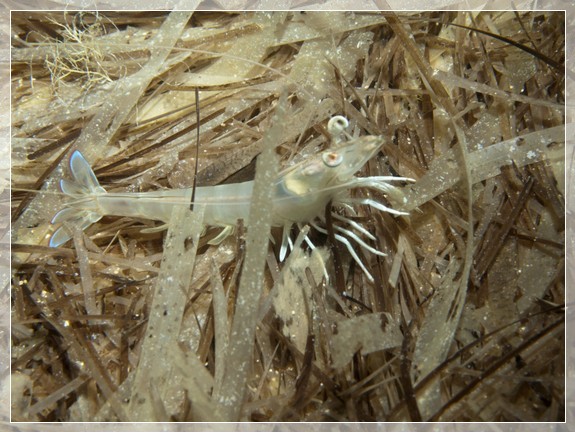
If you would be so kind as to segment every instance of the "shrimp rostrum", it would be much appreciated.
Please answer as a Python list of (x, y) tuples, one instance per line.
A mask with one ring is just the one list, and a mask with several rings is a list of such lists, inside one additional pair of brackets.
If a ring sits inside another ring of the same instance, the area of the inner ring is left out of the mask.
[[(396, 215), (406, 215), (407, 213), (393, 209), (373, 199), (352, 197), (350, 191), (356, 188), (368, 188), (390, 195), (401, 195), (400, 191), (390, 183), (414, 180), (404, 177), (384, 176), (358, 177), (354, 176), (380, 149), (385, 139), (377, 136), (366, 136), (350, 141), (342, 146), (322, 152), (280, 172), (276, 181), (270, 186), (274, 188), (272, 226), (283, 228), (279, 257), (282, 262), (289, 248), (293, 246), (290, 237), (291, 226), (308, 224), (322, 233), (328, 233), (322, 225), (326, 206), (331, 200), (334, 207), (361, 204)], [(144, 218), (168, 222), (175, 205), (190, 205), (192, 189), (174, 189), (137, 193), (124, 193), (108, 192), (101, 187), (89, 164), (78, 150), (70, 157), (70, 167), (73, 180), (61, 180), (60, 187), (72, 200), (54, 216), (52, 223), (65, 223), (56, 230), (50, 239), (50, 246), (57, 247), (68, 241), (72, 234), (67, 224), (72, 224), (83, 230), (106, 215)], [(207, 226), (223, 227), (222, 232), (208, 243), (217, 244), (231, 234), (238, 220), (242, 218), (249, 231), (249, 205), (254, 181), (196, 188), (194, 201), (205, 205), (204, 222)], [(333, 211), (335, 239), (343, 244), (369, 280), (374, 280), (351, 244), (352, 240), (367, 251), (379, 255), (385, 255), (367, 243), (363, 238), (376, 239), (364, 226), (345, 216)], [(306, 238), (307, 243), (313, 248), (313, 243)]]

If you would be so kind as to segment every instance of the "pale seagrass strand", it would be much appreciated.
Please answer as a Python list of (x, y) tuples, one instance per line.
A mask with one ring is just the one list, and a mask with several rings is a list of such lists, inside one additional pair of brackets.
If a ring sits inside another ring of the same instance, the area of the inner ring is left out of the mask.
[[(444, 84), (434, 76), (432, 69), (415, 44), (396, 15), (385, 16), (388, 22), (396, 35), (403, 41), (404, 47), (417, 66), (418, 71), (437, 107), (447, 113), (456, 138), (456, 145), (454, 150), (460, 171), (460, 181), (465, 191), (466, 207), (466, 233), (465, 254), (461, 264), (454, 260), (460, 268), (461, 274), (454, 278), (447, 277), (445, 288), (431, 299), (446, 311), (431, 333), (421, 333), (427, 337), (420, 337), (415, 343), (414, 358), (411, 373), (424, 366), (430, 368), (444, 360), (447, 355), (460, 320), (469, 286), (468, 280), (472, 265), (474, 248), (473, 239), (473, 203), (471, 169), (469, 162), (467, 138), (468, 130), (461, 118), (457, 117), (457, 111)], [(415, 405), (415, 418), (428, 418), (438, 402), (438, 398), (434, 398), (431, 403)], [(428, 321), (432, 320), (432, 314), (428, 314), (424, 319), (421, 327), (429, 329)], [(428, 346), (434, 346), (434, 350), (421, 349), (421, 345)], [(430, 392), (439, 387), (434, 385)], [(430, 399), (423, 396), (422, 401)]]
[(197, 248), (203, 228), (204, 205), (196, 205), (193, 212), (184, 206), (175, 207), (170, 223), (164, 247), (164, 254), (160, 273), (155, 284), (148, 325), (137, 369), (133, 373), (135, 377), (131, 390), (131, 397), (127, 412), (133, 421), (159, 421), (168, 419), (159, 419), (155, 416), (151, 394), (150, 381), (155, 380), (157, 384), (157, 390), (163, 395), (170, 380), (169, 374), (174, 372), (168, 365), (173, 357), (164, 354), (178, 349), (178, 338), (184, 312), (191, 290), (190, 283), (195, 261)]
[(273, 125), (264, 136), (264, 146), (257, 163), (252, 201), (250, 205), (250, 226), (246, 243), (246, 256), (230, 333), (228, 340), (226, 358), (227, 359), (220, 392), (213, 395), (213, 399), (218, 403), (226, 421), (240, 421), (242, 407), (247, 389), (247, 383), (253, 352), (258, 309), (263, 287), (265, 262), (268, 246), (268, 236), (272, 223), (272, 203), (273, 189), (268, 186), (277, 178), (278, 164), (275, 148), (277, 144), (282, 142), (283, 127), (282, 119), (286, 114), (285, 99), (281, 98), (273, 120)]
[[(515, 138), (497, 143), (485, 148), (471, 152), (469, 158), (473, 184), (495, 176), (499, 174), (502, 167), (512, 163), (519, 167), (547, 159), (554, 160), (563, 153), (562, 145), (558, 152), (549, 148), (552, 143), (564, 143), (565, 126), (558, 126), (524, 135), (519, 138)], [(397, 206), (401, 209), (408, 211), (418, 208), (455, 185), (460, 179), (460, 172), (459, 167), (455, 160), (454, 150), (449, 150), (432, 162), (428, 172), (418, 180), (417, 184), (406, 187), (404, 191), (406, 198), (405, 204)]]
[[(102, 406), (94, 421), (104, 421), (116, 416), (122, 421), (167, 421), (167, 418), (157, 418), (157, 413), (154, 409), (154, 399), (150, 392), (159, 389), (163, 395), (173, 383), (170, 373), (182, 379), (178, 342), (184, 309), (190, 294), (190, 283), (195, 261), (199, 237), (202, 231), (204, 206), (197, 205), (192, 213), (185, 205), (174, 209), (173, 221), (166, 237), (161, 268), (155, 284), (150, 315), (138, 365), (117, 390), (114, 396)], [(185, 371), (187, 375), (197, 376), (197, 380), (191, 380), (187, 387), (190, 391), (189, 397), (193, 400), (206, 399), (197, 383), (206, 380), (202, 370), (195, 367), (194, 359), (188, 359), (189, 366)], [(155, 386), (154, 390), (150, 384), (153, 380)], [(211, 419), (216, 418), (213, 410), (212, 415)]]

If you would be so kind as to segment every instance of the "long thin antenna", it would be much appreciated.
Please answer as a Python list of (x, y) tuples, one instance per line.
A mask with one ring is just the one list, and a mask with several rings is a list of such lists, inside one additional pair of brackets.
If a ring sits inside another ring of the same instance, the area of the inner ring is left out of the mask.
[(195, 161), (194, 174), (192, 188), (192, 193), (190, 206), (190, 210), (193, 211), (195, 200), (196, 185), (198, 172), (199, 149), (200, 131), (200, 116), (199, 93), (199, 89), (197, 86), (195, 89), (196, 121), (196, 152)]

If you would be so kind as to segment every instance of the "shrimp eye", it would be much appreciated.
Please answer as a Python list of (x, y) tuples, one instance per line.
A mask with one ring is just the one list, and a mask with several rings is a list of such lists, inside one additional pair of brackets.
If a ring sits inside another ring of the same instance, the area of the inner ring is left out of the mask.
[(329, 167), (336, 167), (342, 163), (343, 159), (343, 155), (339, 153), (335, 152), (327, 152), (322, 155), (323, 162)]

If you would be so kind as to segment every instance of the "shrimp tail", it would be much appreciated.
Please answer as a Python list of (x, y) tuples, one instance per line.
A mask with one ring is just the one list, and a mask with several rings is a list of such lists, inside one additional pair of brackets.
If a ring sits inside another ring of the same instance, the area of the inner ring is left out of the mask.
[(49, 243), (50, 247), (58, 247), (71, 239), (72, 235), (71, 230), (65, 225), (69, 224), (78, 227), (82, 230), (101, 219), (103, 215), (98, 209), (97, 200), (92, 198), (107, 192), (100, 185), (92, 169), (89, 164), (80, 152), (75, 150), (70, 158), (70, 169), (72, 174), (73, 180), (62, 179), (60, 182), (60, 187), (63, 193), (75, 199), (56, 214), (51, 222), (63, 224), (54, 232)]

